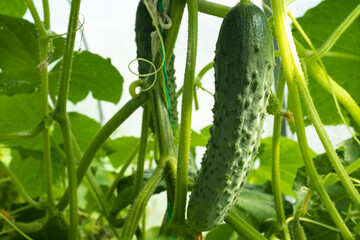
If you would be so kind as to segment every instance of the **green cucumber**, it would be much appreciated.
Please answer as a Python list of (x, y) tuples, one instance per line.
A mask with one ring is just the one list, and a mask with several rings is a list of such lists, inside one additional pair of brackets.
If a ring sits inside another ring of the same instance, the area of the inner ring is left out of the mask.
[[(140, 0), (137, 9), (136, 13), (135, 26), (135, 40), (137, 48), (137, 58), (143, 58), (152, 61), (151, 40), (151, 34), (156, 28), (153, 26), (151, 17), (147, 9), (142, 0)], [(147, 74), (152, 66), (149, 63), (139, 60), (138, 70), (140, 74)]]
[(213, 110), (214, 120), (210, 130), (211, 136), (208, 142), (206, 151), (202, 160), (202, 165), (194, 184), (187, 210), (188, 224), (196, 231), (206, 231), (220, 224), (234, 204), (246, 182), (247, 177), (253, 166), (253, 161), (257, 151), (263, 128), (271, 85), (273, 80), (274, 55), (272, 34), (266, 17), (260, 9), (249, 1), (242, 1), (229, 10), (222, 23), (216, 45), (214, 64), (215, 74), (215, 93), (214, 98), (215, 102)]
[(176, 81), (174, 63), (175, 59), (175, 55), (173, 53), (172, 55), (167, 66), (166, 67), (167, 73), (167, 77), (168, 79), (167, 84), (169, 96), (169, 101), (171, 112), (171, 119), (173, 127), (173, 129), (177, 129), (179, 126), (179, 120), (177, 106), (178, 105), (176, 87), (177, 89)]

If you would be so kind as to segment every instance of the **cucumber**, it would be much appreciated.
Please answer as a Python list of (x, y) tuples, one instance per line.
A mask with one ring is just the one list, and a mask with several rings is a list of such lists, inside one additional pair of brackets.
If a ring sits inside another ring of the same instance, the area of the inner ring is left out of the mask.
[(170, 59), (169, 63), (166, 67), (168, 80), (167, 84), (170, 103), (169, 101), (171, 112), (171, 119), (173, 127), (174, 130), (179, 128), (179, 120), (177, 106), (178, 105), (176, 87), (177, 89), (176, 81), (174, 63), (175, 59), (175, 55), (173, 53)]
[(237, 197), (246, 183), (246, 179), (253, 166), (253, 161), (257, 151), (263, 128), (271, 85), (273, 80), (274, 55), (272, 34), (267, 19), (262, 11), (249, 1), (241, 1), (227, 13), (222, 23), (216, 45), (214, 64), (215, 74), (215, 89), (213, 113), (214, 117), (213, 124), (210, 130), (211, 136), (208, 142), (206, 151), (203, 157), (200, 169), (192, 190), (187, 211), (187, 215), (189, 226), (198, 231), (207, 231), (219, 224), (225, 217), (236, 201)]
[[(142, 0), (140, 0), (137, 9), (136, 13), (135, 26), (135, 40), (137, 48), (137, 58), (143, 58), (152, 61), (151, 42), (151, 38), (150, 34), (155, 30), (155, 27), (153, 26), (151, 17), (147, 9)], [(140, 74), (145, 74), (149, 72), (151, 65), (144, 61), (139, 61), (138, 70)]]

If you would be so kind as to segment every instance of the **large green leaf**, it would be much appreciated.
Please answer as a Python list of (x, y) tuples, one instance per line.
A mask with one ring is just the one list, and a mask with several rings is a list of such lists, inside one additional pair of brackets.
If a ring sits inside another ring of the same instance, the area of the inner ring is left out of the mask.
[[(92, 119), (85, 115), (80, 114), (76, 112), (72, 112), (68, 114), (71, 124), (71, 130), (81, 150), (84, 151), (86, 147), (97, 132), (100, 128), (101, 126), (98, 122), (93, 119)], [(57, 127), (53, 134), (58, 143), (62, 143), (63, 141), (61, 132), (59, 127)]]
[[(303, 162), (300, 150), (298, 146), (298, 143), (290, 139), (281, 136), (280, 143), (280, 182), (281, 190), (284, 194), (294, 196), (294, 193), (292, 189), (293, 184), (296, 174), (298, 168), (303, 166)], [(252, 172), (249, 176), (248, 179), (249, 182), (259, 184), (263, 184), (267, 180), (271, 180), (271, 170), (272, 148), (272, 137), (269, 137), (262, 140), (259, 148), (258, 157), (260, 161), (260, 167)], [(315, 156), (315, 153), (311, 151), (312, 155)]]
[(106, 141), (103, 147), (103, 148), (108, 156), (110, 157), (110, 161), (114, 168), (118, 168), (120, 166), (130, 157), (132, 153), (136, 148), (139, 142), (139, 138), (133, 137), (121, 137), (114, 140), (110, 139)]
[[(43, 159), (43, 152), (39, 151), (30, 150), (22, 149), (17, 150), (12, 150), (12, 159), (9, 166), (10, 170), (14, 173), (27, 191), (31, 197), (37, 197), (42, 196), (45, 192), (44, 164)], [(60, 157), (54, 153), (51, 155), (52, 161), (53, 185), (54, 187), (59, 186), (60, 182), (62, 179), (62, 174), (65, 167), (65, 164)]]
[[(329, 57), (325, 55), (323, 59), (326, 69), (330, 76), (338, 83), (350, 93), (357, 103), (360, 103), (360, 97), (359, 93), (360, 85), (360, 81), (356, 81), (360, 76), (360, 44), (360, 18), (357, 18), (338, 40), (330, 51), (345, 54), (352, 54), (357, 60), (346, 58), (342, 58), (334, 56)], [(322, 2), (314, 8), (307, 11), (305, 15), (297, 20), (300, 24), (316, 48), (319, 49), (333, 32), (349, 14), (359, 4), (359, 0), (346, 0), (342, 1), (332, 0), (327, 0)], [(316, 107), (324, 124), (331, 125), (336, 125), (342, 122), (336, 110), (332, 96), (321, 87), (315, 80), (313, 76), (309, 75), (309, 87)], [(293, 30), (294, 36), (305, 46), (309, 49), (297, 30)], [(305, 118), (309, 117), (306, 113)]]
[[(117, 70), (111, 63), (110, 59), (105, 59), (96, 54), (91, 53), (87, 51), (83, 51), (74, 53), (69, 94), (69, 100), (76, 103), (84, 99), (88, 94), (90, 90), (94, 98), (101, 100), (117, 103), (120, 99), (122, 92), (123, 78)], [(59, 61), (50, 74), (50, 90), (53, 95), (57, 94), (58, 86), (58, 82), (62, 61)]]
[(41, 101), (39, 92), (35, 92), (31, 94), (20, 94), (12, 96), (0, 95), (0, 133), (8, 133), (30, 129), (40, 122), (41, 118)]
[(25, 13), (27, 9), (27, 6), (25, 0), (0, 0), (0, 14), (16, 17), (22, 17)]
[[(40, 70), (36, 67), (40, 64), (39, 53), (39, 39), (34, 24), (23, 19), (2, 15), (0, 15), (0, 94), (12, 95), (18, 93), (27, 93), (40, 89)], [(54, 54), (51, 61), (54, 61), (61, 57), (64, 44), (64, 38), (58, 38), (53, 40), (54, 48)]]
[(0, 77), (0, 84), (9, 84), (13, 82), (22, 83), (36, 86), (39, 85), (40, 79), (40, 70), (36, 67), (40, 63), (39, 58), (39, 43), (35, 28), (33, 24), (23, 19), (0, 15), (0, 66), (1, 70)]

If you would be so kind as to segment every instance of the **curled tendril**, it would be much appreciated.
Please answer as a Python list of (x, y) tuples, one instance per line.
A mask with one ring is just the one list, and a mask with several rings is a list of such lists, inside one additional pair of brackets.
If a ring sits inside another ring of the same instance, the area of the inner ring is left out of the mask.
[[(146, 77), (154, 75), (154, 80), (149, 87), (145, 89), (141, 89), (140, 91), (147, 91), (151, 89), (154, 85), (156, 83), (157, 77), (158, 72), (163, 68), (165, 61), (166, 57), (165, 48), (163, 47), (161, 49), (163, 56), (161, 64), (158, 69), (153, 62), (143, 58), (137, 58), (133, 60), (128, 64), (128, 68), (131, 73), (139, 77)], [(159, 17), (156, 18), (157, 13), (156, 6), (158, 5), (153, 3), (158, 1), (154, 0), (149, 4), (147, 0), (142, 0), (147, 9), (151, 17), (156, 30), (151, 34), (152, 38), (152, 46), (158, 46), (158, 42), (160, 41), (161, 46), (164, 46), (164, 42), (160, 32), (159, 25), (163, 28), (167, 29), (171, 27), (171, 20), (164, 10), (163, 16), (166, 22), (159, 23)], [(136, 61), (144, 61), (148, 63), (153, 67), (154, 71), (146, 74), (140, 74), (133, 71), (129, 66)], [(137, 87), (143, 87), (143, 81), (137, 80), (132, 83), (129, 88), (130, 93), (132, 97), (136, 97), (139, 95), (135, 91)], [(163, 7), (166, 11), (167, 5), (167, 1), (164, 1)], [(153, 56), (155, 55), (157, 50), (152, 52)], [(161, 25), (164, 24), (165, 28)], [(161, 17), (161, 21), (163, 21), (162, 19)], [(155, 15), (154, 13), (155, 10)]]
[(129, 87), (129, 92), (132, 97), (135, 98), (139, 96), (140, 95), (136, 93), (136, 88), (141, 87), (143, 86), (144, 82), (141, 80), (137, 80), (133, 82), (132, 82)]
[[(151, 89), (154, 85), (156, 81), (157, 77), (157, 72), (162, 68), (157, 69), (154, 63), (146, 59), (142, 58), (137, 58), (133, 60), (128, 64), (128, 68), (130, 72), (137, 76), (142, 77), (146, 77), (154, 75), (154, 80), (151, 85), (148, 88), (144, 89), (139, 90), (141, 91), (147, 91)], [(136, 61), (144, 61), (148, 63), (152, 66), (155, 71), (145, 74), (141, 74), (137, 73), (132, 70), (131, 71), (130, 65)], [(143, 83), (140, 85), (138, 84), (137, 86), (142, 86), (144, 81), (138, 80), (134, 82), (140, 81)], [(137, 96), (139, 95), (135, 93), (135, 96)], [(133, 96), (131, 92), (129, 93)], [(130, 88), (129, 90), (131, 90)]]

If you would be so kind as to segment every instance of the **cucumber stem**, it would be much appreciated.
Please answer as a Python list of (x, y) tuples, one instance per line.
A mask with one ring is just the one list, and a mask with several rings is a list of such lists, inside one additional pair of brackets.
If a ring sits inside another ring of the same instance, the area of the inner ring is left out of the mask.
[[(148, 94), (141, 93), (137, 98), (134, 98), (129, 101), (108, 121), (96, 134), (86, 148), (79, 162), (77, 170), (77, 184), (80, 184), (95, 155), (100, 148), (103, 144), (108, 138), (128, 117), (148, 99)], [(57, 205), (57, 207), (60, 211), (64, 210), (68, 203), (69, 199), (68, 192), (68, 188)]]
[[(285, 213), (284, 211), (282, 198), (280, 186), (281, 186), (280, 179), (280, 138), (282, 117), (278, 113), (274, 118), (273, 128), (272, 151), (272, 187), (277, 218), (278, 222), (283, 226), (282, 234), (284, 239), (290, 240), (290, 236), (288, 227), (286, 223)], [(283, 103), (285, 81), (285, 77), (282, 70), (279, 77), (276, 89), (276, 95), (280, 102), (281, 107)]]
[(179, 144), (177, 168), (177, 173), (175, 195), (175, 200), (173, 214), (170, 224), (175, 226), (178, 224), (182, 225), (185, 224), (185, 213), (188, 185), (187, 187), (188, 173), (188, 161), (190, 149), (191, 123), (192, 110), (193, 92), (193, 87), (195, 75), (196, 54), (197, 48), (198, 10), (196, 1), (187, 1), (189, 21), (188, 32), (188, 40), (186, 64), (183, 91), (181, 115), (180, 137)]
[(216, 16), (222, 18), (224, 18), (226, 14), (230, 9), (230, 7), (216, 3), (211, 2), (204, 0), (197, 0), (199, 13), (200, 12), (210, 15)]
[[(26, 0), (27, 4), (35, 23), (35, 26), (39, 36), (40, 55), (40, 59), (41, 63), (39, 64), (41, 83), (41, 101), (42, 117), (45, 121), (49, 117), (48, 94), (48, 61), (47, 63), (48, 55), (48, 46), (49, 40), (47, 32), (50, 28), (50, 24), (49, 5), (47, 0), (43, 0), (44, 18), (44, 25), (42, 22), (32, 0)], [(50, 139), (49, 130), (45, 123), (45, 128), (42, 129), (43, 135), (43, 147), (44, 169), (45, 185), (47, 197), (48, 205), (53, 207), (54, 203), (52, 188), (52, 173), (51, 160)]]
[(299, 65), (294, 65), (293, 58), (296, 57), (296, 50), (289, 44), (293, 41), (290, 28), (286, 18), (286, 11), (285, 2), (282, 0), (271, 0), (272, 4), (277, 36), (283, 64), (286, 80), (288, 85), (290, 100), (292, 106), (294, 110), (295, 126), (299, 144), (305, 165), (307, 171), (310, 177), (311, 181), (319, 195), (324, 205), (328, 210), (331, 217), (340, 231), (344, 239), (353, 239), (353, 236), (343, 221), (340, 215), (331, 200), (324, 187), (318, 174), (317, 174), (315, 166), (311, 158), (308, 147), (306, 138), (305, 129), (300, 101), (300, 97), (298, 92), (297, 85), (294, 78), (294, 67), (299, 67)]

